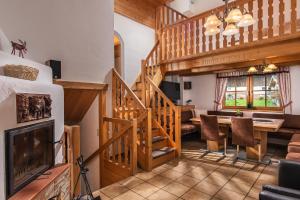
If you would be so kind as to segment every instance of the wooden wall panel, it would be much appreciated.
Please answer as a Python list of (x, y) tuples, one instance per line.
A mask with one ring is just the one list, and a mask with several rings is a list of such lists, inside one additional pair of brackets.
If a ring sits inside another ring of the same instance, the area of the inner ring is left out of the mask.
[(115, 12), (131, 19), (145, 25), (155, 29), (155, 18), (156, 8), (168, 2), (170, 2), (170, 0), (115, 0), (114, 6), (115, 6), (114, 10)]

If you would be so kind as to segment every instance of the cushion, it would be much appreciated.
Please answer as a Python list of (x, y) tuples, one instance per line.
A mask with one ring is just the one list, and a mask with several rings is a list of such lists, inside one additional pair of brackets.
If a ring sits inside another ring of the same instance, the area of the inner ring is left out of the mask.
[(289, 152), (286, 157), (287, 160), (300, 161), (300, 153)]
[(281, 133), (294, 134), (300, 131), (297, 129), (283, 128), (281, 128), (277, 131)]
[(285, 120), (282, 127), (284, 128), (299, 129), (299, 133), (300, 131), (300, 115), (296, 115), (286, 114), (284, 118)]
[(189, 123), (182, 123), (181, 126), (181, 130), (182, 134), (186, 134), (196, 132), (198, 131), (198, 129), (196, 125)]
[(185, 111), (181, 112), (181, 122), (190, 122), (190, 119), (194, 117), (194, 115), (193, 110), (187, 110), (189, 111)]
[(300, 153), (300, 142), (291, 142), (290, 144), (289, 142), (288, 148), (288, 152)]
[(300, 142), (300, 134), (294, 134), (291, 139), (291, 142)]
[(262, 118), (277, 119), (284, 119), (284, 115), (283, 114), (269, 113), (253, 113), (252, 117), (255, 118)]

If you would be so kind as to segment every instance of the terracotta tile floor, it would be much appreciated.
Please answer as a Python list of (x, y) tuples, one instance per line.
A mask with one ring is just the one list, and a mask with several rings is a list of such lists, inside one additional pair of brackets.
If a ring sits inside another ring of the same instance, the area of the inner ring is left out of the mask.
[[(183, 144), (182, 158), (172, 161), (154, 169), (150, 172), (140, 172), (134, 176), (115, 184), (106, 187), (96, 192), (104, 199), (137, 200), (141, 199), (156, 200), (173, 200), (177, 199), (186, 200), (252, 200), (258, 199), (258, 194), (263, 184), (276, 184), (277, 170), (277, 160), (272, 159), (272, 164), (267, 166), (244, 161), (238, 161), (233, 166), (232, 161), (233, 153), (229, 154), (226, 158), (218, 162), (213, 161), (219, 157), (211, 154), (200, 159), (201, 153), (199, 148), (204, 148), (202, 143), (190, 141)], [(276, 149), (269, 149), (268, 153), (277, 159), (283, 157), (284, 151)]]

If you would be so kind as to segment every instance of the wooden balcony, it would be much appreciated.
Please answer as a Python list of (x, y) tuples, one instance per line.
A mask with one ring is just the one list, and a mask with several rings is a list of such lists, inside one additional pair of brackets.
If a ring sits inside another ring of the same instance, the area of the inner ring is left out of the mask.
[[(219, 7), (188, 19), (183, 19), (171, 24), (164, 18), (160, 19), (167, 24), (159, 26), (164, 28), (159, 30), (159, 37), (161, 54), (160, 57), (160, 63), (164, 65), (167, 72), (204, 73), (214, 71), (230, 69), (244, 66), (246, 67), (252, 64), (262, 64), (263, 62), (284, 63), (292, 63), (300, 61), (300, 21), (297, 12), (299, 2), (296, 0), (280, 0), (276, 1), (270, 0), (239, 0), (229, 4), (229, 7), (239, 7), (242, 11), (245, 7), (253, 16), (256, 21), (254, 25), (247, 28), (240, 28), (239, 33), (233, 36), (225, 37), (220, 34), (213, 36), (207, 36), (204, 34), (205, 30), (204, 25), (207, 17), (213, 12), (219, 16), (223, 16), (224, 6)], [(168, 11), (166, 14), (160, 14), (160, 16), (167, 16), (172, 19), (173, 13)], [(225, 29), (226, 24), (220, 26), (221, 32)]]

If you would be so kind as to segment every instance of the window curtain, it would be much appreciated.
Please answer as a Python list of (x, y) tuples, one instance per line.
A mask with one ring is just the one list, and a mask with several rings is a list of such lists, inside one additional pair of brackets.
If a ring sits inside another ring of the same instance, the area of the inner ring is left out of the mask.
[(226, 91), (227, 81), (228, 83), (228, 78), (218, 78), (217, 76), (216, 80), (215, 97), (214, 103), (215, 107), (214, 105), (214, 110), (217, 111), (221, 109), (222, 109), (222, 102)]
[(280, 93), (282, 105), (285, 113), (289, 111), (290, 114), (292, 114), (292, 109), (291, 92), (291, 79), (290, 74), (289, 67), (285, 67), (280, 69), (281, 73), (278, 74)]

